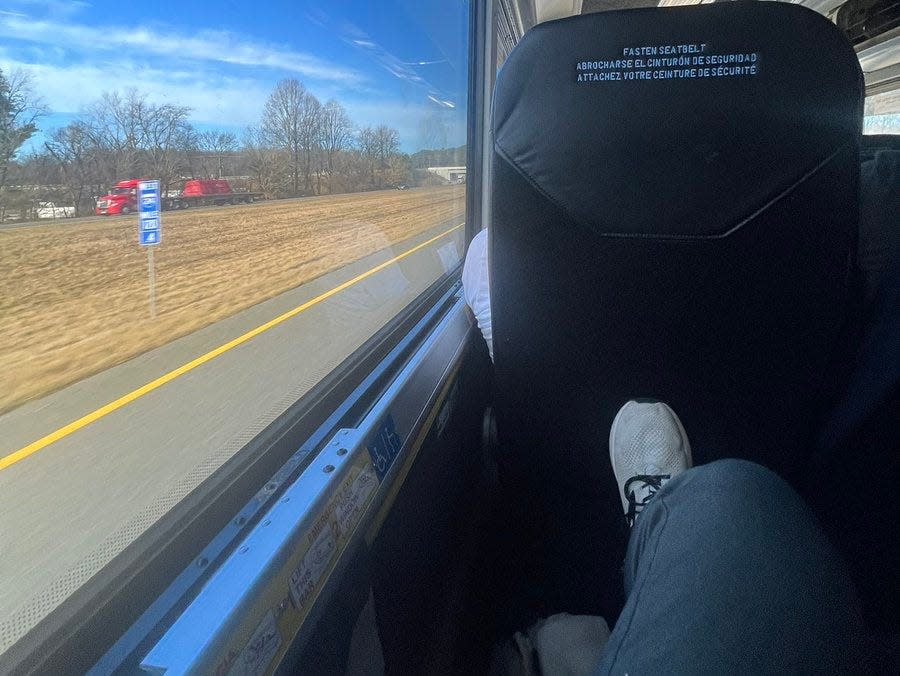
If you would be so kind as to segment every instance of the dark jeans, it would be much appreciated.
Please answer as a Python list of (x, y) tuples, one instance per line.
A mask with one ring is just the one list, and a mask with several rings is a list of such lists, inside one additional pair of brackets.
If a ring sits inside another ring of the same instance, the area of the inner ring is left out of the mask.
[(756, 464), (738, 460), (722, 460), (689, 470), (666, 484), (636, 520), (625, 560), (626, 603), (606, 647), (598, 673), (641, 675), (645, 674), (842, 673), (861, 670), (861, 620), (856, 596), (837, 556), (799, 496), (775, 474)]

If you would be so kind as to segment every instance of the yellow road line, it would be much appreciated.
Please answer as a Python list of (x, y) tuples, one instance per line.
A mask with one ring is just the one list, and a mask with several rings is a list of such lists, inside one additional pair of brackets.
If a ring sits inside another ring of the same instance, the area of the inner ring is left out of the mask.
[(184, 374), (238, 346), (366, 278), (420, 250), (465, 225), (458, 224), (399, 255), (372, 268), (259, 326), (142, 386), (10, 454), (0, 458), (0, 471), (122, 407)]

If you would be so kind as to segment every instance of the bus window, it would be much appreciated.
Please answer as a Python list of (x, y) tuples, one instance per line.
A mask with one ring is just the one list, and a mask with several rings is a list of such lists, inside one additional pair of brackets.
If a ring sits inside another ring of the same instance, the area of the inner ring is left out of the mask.
[(863, 125), (863, 134), (900, 134), (900, 90), (895, 90), (866, 97)]
[(156, 6), (137, 4), (124, 13), (116, 2), (38, 4), (13, 0), (0, 17), (4, 45), (0, 58), (0, 138), (13, 140), (0, 151), (0, 528), (0, 656), (86, 584), (104, 586), (104, 569), (145, 534), (162, 534), (187, 513), (186, 499), (224, 465), (252, 461), (269, 450), (253, 440), (441, 279), (457, 273), (465, 247), (468, 4), (433, 2), (278, 3), (258, 12), (160, 12)]

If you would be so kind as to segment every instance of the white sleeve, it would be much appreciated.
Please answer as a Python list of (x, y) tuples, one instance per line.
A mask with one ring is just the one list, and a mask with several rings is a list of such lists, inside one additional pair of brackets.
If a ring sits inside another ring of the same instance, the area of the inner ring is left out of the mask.
[(487, 239), (487, 230), (483, 228), (472, 240), (466, 255), (462, 276), (463, 291), (466, 302), (475, 316), (478, 325), (487, 343), (490, 355), (493, 361), (491, 317), (489, 286)]

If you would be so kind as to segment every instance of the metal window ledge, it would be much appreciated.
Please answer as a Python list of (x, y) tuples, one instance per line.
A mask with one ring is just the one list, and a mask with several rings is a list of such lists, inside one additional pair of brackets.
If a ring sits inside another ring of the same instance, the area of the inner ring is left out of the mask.
[(154, 673), (263, 673), (279, 662), (307, 619), (343, 552), (360, 543), (367, 531), (376, 529), (446, 394), (467, 346), (470, 327), (461, 299), (452, 306), (356, 428), (339, 430), (233, 552), (140, 663), (144, 670)]

